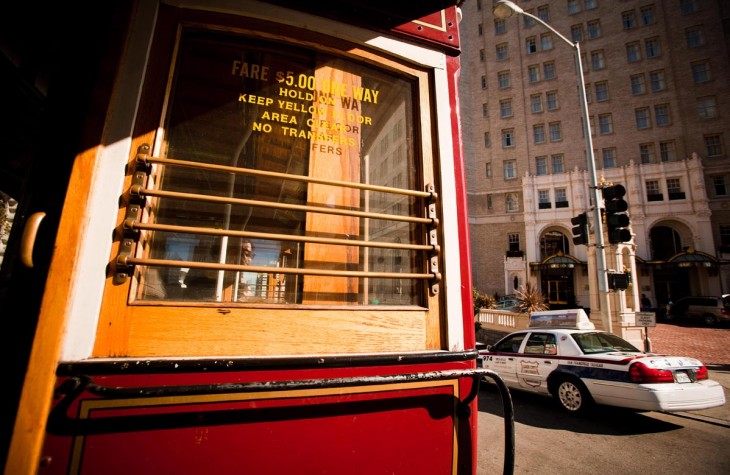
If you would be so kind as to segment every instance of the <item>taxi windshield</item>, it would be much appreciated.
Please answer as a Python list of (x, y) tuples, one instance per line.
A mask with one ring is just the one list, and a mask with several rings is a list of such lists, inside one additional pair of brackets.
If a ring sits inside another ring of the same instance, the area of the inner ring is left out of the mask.
[(613, 352), (617, 351), (628, 352), (640, 352), (640, 350), (625, 340), (613, 334), (602, 332), (591, 332), (587, 333), (576, 333), (571, 335), (584, 354), (592, 354)]

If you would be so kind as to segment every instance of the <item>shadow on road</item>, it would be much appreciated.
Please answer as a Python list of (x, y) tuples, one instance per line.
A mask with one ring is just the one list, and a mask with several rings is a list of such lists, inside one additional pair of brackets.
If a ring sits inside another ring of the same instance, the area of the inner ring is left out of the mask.
[[(612, 435), (636, 435), (671, 431), (679, 429), (684, 426), (669, 423), (652, 417), (653, 412), (639, 412), (618, 408), (603, 406), (598, 406), (589, 414), (578, 416), (565, 413), (557, 405), (552, 398), (519, 391), (510, 391), (513, 403), (515, 423), (548, 429), (571, 431), (577, 433)], [(484, 383), (480, 389), (478, 400), (479, 412), (487, 412), (502, 417), (503, 413), (502, 403), (496, 386)]]

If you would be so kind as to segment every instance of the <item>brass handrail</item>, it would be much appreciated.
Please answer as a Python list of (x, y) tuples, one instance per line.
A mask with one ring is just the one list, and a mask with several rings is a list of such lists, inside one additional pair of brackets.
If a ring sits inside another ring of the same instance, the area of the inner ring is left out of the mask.
[[(246, 168), (212, 164), (190, 161), (150, 156), (149, 154), (139, 151), (137, 155), (137, 160), (145, 165), (152, 163), (210, 170), (232, 173), (283, 179), (288, 180), (351, 188), (425, 198), (429, 198), (434, 200), (438, 197), (434, 191), (420, 191), (397, 188), (368, 184), (335, 180), (316, 178), (299, 175), (275, 172)], [(146, 148), (144, 146), (139, 149)]]
[(159, 224), (155, 223), (146, 223), (140, 222), (135, 219), (126, 219), (123, 223), (124, 229), (132, 231), (144, 230), (215, 236), (245, 237), (262, 239), (338, 245), (392, 249), (439, 252), (439, 246), (424, 244), (408, 244), (389, 242), (356, 240), (295, 235), (247, 231), (243, 231), (197, 227)]
[(195, 201), (202, 201), (225, 204), (234, 204), (278, 209), (294, 211), (313, 212), (327, 214), (405, 222), (421, 224), (430, 224), (434, 221), (430, 218), (425, 218), (410, 216), (391, 215), (391, 214), (367, 212), (318, 206), (302, 205), (246, 199), (223, 197), (201, 194), (148, 189), (139, 185), (135, 185), (130, 188), (130, 194), (137, 196), (149, 196), (181, 199)]

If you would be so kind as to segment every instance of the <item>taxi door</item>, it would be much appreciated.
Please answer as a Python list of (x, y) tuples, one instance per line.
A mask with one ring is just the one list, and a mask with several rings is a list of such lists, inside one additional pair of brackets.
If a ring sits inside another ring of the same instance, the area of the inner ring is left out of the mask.
[(504, 338), (499, 342), (487, 353), (483, 356), (482, 363), (483, 367), (497, 372), (502, 378), (508, 387), (520, 387), (517, 378), (517, 367), (520, 354), (520, 350), (525, 339), (526, 333), (517, 333)]
[(556, 368), (557, 364), (554, 356), (557, 356), (557, 343), (555, 335), (551, 333), (539, 332), (532, 332), (526, 342), (516, 362), (516, 367), (518, 383), (520, 388), (525, 390), (548, 394), (547, 380), (550, 373)]

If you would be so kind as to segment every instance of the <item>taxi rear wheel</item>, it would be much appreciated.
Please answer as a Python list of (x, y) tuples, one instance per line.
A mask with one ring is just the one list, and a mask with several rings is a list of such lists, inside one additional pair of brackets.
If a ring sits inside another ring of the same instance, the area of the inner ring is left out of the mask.
[(554, 394), (553, 395), (556, 400), (560, 405), (563, 410), (573, 414), (582, 414), (588, 411), (593, 404), (590, 394), (585, 386), (579, 379), (571, 377), (563, 377), (556, 382)]

